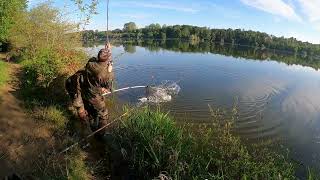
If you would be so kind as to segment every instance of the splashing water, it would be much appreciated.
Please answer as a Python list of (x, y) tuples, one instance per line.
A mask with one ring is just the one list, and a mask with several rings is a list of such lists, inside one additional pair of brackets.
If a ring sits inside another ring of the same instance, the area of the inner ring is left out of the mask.
[(177, 95), (180, 91), (181, 89), (179, 85), (175, 82), (167, 80), (165, 81), (164, 81), (158, 86), (147, 86), (146, 89), (146, 97), (143, 97), (138, 100), (142, 103), (157, 103), (168, 102), (172, 100), (172, 96), (173, 96)]

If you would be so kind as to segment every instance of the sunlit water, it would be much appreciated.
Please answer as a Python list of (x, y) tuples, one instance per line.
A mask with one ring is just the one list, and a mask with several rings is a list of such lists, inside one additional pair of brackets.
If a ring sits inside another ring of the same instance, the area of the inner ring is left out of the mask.
[[(320, 72), (310, 67), (304, 67), (300, 65), (289, 65), (279, 62), (279, 59), (260, 61), (252, 59), (238, 58), (206, 52), (176, 52), (159, 48), (152, 52), (149, 48), (137, 46), (123, 46), (113, 47), (113, 57), (127, 51), (115, 63), (116, 84), (119, 88), (123, 87), (141, 85), (156, 85), (165, 80), (177, 81), (181, 89), (180, 93), (169, 102), (162, 104), (164, 110), (168, 110), (178, 121), (207, 123), (211, 122), (208, 104), (217, 108), (224, 108), (230, 110), (236, 102), (239, 113), (239, 118), (235, 126), (235, 130), (242, 138), (247, 139), (251, 142), (269, 139), (285, 139), (285, 145), (292, 150), (291, 156), (305, 165), (319, 166), (320, 162)], [(117, 95), (120, 100), (136, 103), (140, 97), (144, 97), (144, 89), (122, 92)], [(104, 45), (85, 48), (91, 54), (95, 54)]]

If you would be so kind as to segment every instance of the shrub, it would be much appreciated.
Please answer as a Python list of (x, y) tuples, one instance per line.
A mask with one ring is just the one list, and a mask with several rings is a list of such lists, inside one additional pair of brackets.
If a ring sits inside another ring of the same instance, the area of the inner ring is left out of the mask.
[(24, 67), (25, 73), (25, 77), (24, 77), (27, 81), (28, 85), (37, 85), (45, 87), (47, 87), (54, 78), (56, 78), (62, 65), (62, 63), (58, 57), (58, 54), (53, 52), (49, 49), (41, 49), (36, 52), (30, 59), (27, 59), (22, 63)]

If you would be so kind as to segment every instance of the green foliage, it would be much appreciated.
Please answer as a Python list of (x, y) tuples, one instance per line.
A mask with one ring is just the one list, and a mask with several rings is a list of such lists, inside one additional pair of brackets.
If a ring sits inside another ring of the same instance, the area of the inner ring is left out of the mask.
[[(66, 109), (67, 98), (64, 87), (65, 76), (79, 69), (86, 57), (85, 53), (76, 48), (81, 47), (80, 40), (80, 35), (77, 31), (77, 24), (72, 24), (64, 20), (59, 10), (54, 8), (48, 3), (41, 4), (29, 10), (25, 10), (18, 13), (12, 10), (13, 16), (5, 20), (10, 20), (14, 18), (14, 23), (8, 21), (3, 27), (3, 7), (6, 11), (10, 9), (13, 2), (25, 2), (21, 0), (0, 0), (1, 36), (8, 40), (15, 49), (19, 49), (19, 59), (23, 67), (22, 81), (21, 88), (17, 91), (22, 100), (24, 100), (24, 104), (30, 113), (32, 118), (38, 123), (50, 130), (50, 132), (45, 131), (44, 133), (52, 133), (50, 138), (41, 140), (49, 140), (50, 148), (45, 152), (41, 152), (34, 160), (34, 164), (25, 172), (31, 172), (27, 175), (34, 179), (90, 179), (85, 160), (85, 155), (80, 149), (72, 149), (65, 155), (56, 154), (56, 152), (74, 142), (69, 136), (67, 129), (66, 123), (71, 122)], [(5, 80), (7, 76), (5, 63), (0, 62), (0, 83)], [(10, 4), (10, 7), (5, 7)], [(7, 30), (4, 33), (3, 29)]]
[(238, 179), (242, 178), (247, 179), (294, 179), (294, 172), (293, 165), (286, 161), (286, 157), (271, 152), (266, 149), (261, 149), (251, 152), (242, 143), (238, 137), (233, 136), (231, 132), (233, 120), (222, 119), (218, 116), (213, 116), (213, 123), (210, 125), (190, 125), (179, 128), (169, 116), (158, 111), (152, 111), (146, 108), (132, 112), (114, 131), (116, 142), (120, 143), (121, 148), (125, 149), (130, 168), (135, 172), (138, 179), (150, 179), (164, 175), (173, 179)]
[[(267, 48), (293, 52), (301, 54), (309, 55), (320, 54), (320, 45), (316, 45), (306, 42), (302, 42), (294, 38), (290, 38), (278, 37), (261, 32), (255, 31), (249, 31), (238, 29), (210, 29), (206, 27), (201, 27), (186, 25), (161, 26), (158, 24), (151, 24), (143, 28), (138, 29), (134, 28), (129, 30), (125, 27), (127, 27), (129, 23), (126, 23), (122, 33), (121, 34), (121, 38), (132, 39), (170, 39), (191, 40), (195, 42), (219, 42), (222, 44), (231, 44), (235, 45), (237, 44), (251, 46), (263, 49)], [(117, 31), (112, 31), (111, 36), (119, 37), (119, 33), (117, 29)], [(99, 40), (100, 40), (106, 37), (99, 36)], [(96, 37), (96, 34), (92, 34), (91, 37)], [(130, 24), (134, 24), (132, 21)]]
[(99, 2), (99, 0), (91, 0), (88, 2), (89, 1), (77, 0), (70, 0), (72, 1), (77, 5), (78, 9), (84, 15), (84, 19), (83, 20), (84, 24), (88, 24), (93, 15), (94, 15), (98, 14), (96, 10)]
[(26, 60), (22, 62), (22, 63), (24, 67), (26, 83), (31, 86), (37, 85), (38, 86), (48, 87), (52, 80), (58, 76), (58, 73), (62, 66), (63, 65), (58, 56), (58, 54), (54, 53), (52, 50), (48, 49), (42, 49), (44, 50), (39, 50), (33, 54), (33, 56), (29, 58), (25, 58)]
[(79, 33), (70, 33), (77, 30), (77, 26), (75, 24), (71, 24), (63, 20), (59, 11), (52, 7), (47, 3), (43, 3), (20, 16), (18, 23), (14, 27), (10, 34), (9, 38), (12, 44), (17, 48), (21, 48), (24, 50), (22, 56), (22, 63), (26, 72), (25, 77), (27, 85), (35, 86), (48, 87), (49, 85), (54, 79), (63, 74), (71, 74), (77, 70), (86, 58), (86, 56), (84, 52), (76, 50), (76, 48), (81, 46)]
[(133, 22), (127, 22), (129, 23), (125, 23), (123, 29), (124, 32), (131, 32), (137, 29), (137, 27), (135, 23)]
[(45, 48), (58, 50), (62, 49), (66, 49), (68, 50), (75, 47), (76, 45), (80, 46), (80, 37), (78, 33), (70, 33), (77, 30), (77, 24), (72, 24), (64, 20), (58, 9), (54, 8), (48, 3), (43, 3), (31, 9), (30, 11), (26, 12), (20, 16), (10, 34), (10, 40), (15, 47), (20, 47), (28, 49), (28, 53), (32, 55), (39, 49)]
[(314, 169), (310, 168), (307, 168), (307, 174), (308, 172), (307, 180), (316, 180), (320, 178), (320, 172), (318, 172)]
[(12, 27), (15, 23), (17, 16), (22, 12), (23, 12), (26, 7), (26, 0), (1, 0), (0, 3), (0, 25), (1, 23), (0, 30), (0, 42), (4, 42), (7, 41), (8, 37), (8, 35)]
[(9, 68), (8, 64), (2, 61), (0, 61), (0, 87), (4, 85), (8, 80), (9, 78)]

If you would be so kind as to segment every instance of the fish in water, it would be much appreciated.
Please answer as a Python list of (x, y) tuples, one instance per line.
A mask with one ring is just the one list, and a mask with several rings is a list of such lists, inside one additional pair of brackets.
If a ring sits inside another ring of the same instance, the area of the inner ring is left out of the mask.
[(143, 103), (149, 102), (152, 103), (157, 103), (168, 102), (172, 100), (172, 95), (176, 95), (179, 93), (180, 89), (180, 87), (175, 83), (170, 83), (170, 84), (167, 82), (161, 85), (156, 87), (148, 86), (146, 88), (146, 97), (140, 98), (139, 101)]

